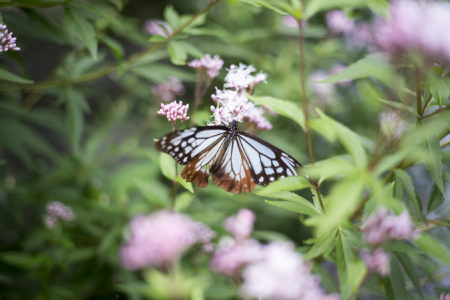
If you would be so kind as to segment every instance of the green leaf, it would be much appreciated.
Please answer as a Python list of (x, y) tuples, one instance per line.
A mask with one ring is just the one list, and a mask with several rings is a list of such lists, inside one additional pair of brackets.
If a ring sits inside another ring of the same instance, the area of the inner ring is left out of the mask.
[(427, 213), (430, 213), (441, 206), (445, 199), (444, 197), (437, 186), (435, 185), (433, 185), (433, 187), (430, 193), (430, 195), (428, 201), (427, 209)]
[(179, 16), (175, 9), (174, 9), (172, 5), (167, 5), (164, 11), (164, 18), (169, 25), (170, 25), (172, 29), (175, 29), (181, 26), (179, 19)]
[(405, 158), (407, 154), (406, 151), (400, 151), (402, 150), (399, 151), (389, 155), (384, 156), (376, 165), (373, 171), (374, 176), (379, 176), (383, 174), (385, 172), (394, 168)]
[(174, 210), (177, 211), (183, 211), (191, 204), (193, 199), (194, 199), (194, 195), (191, 193), (184, 192), (177, 195), (176, 200), (174, 206)]
[(267, 106), (269, 107), (281, 115), (288, 118), (292, 120), (298, 124), (304, 129), (304, 116), (302, 111), (300, 107), (291, 101), (279, 99), (271, 97), (258, 97), (250, 95), (247, 95), (250, 100), (258, 104)]
[(99, 36), (99, 38), (111, 51), (118, 62), (120, 62), (122, 61), (124, 56), (124, 52), (123, 48), (120, 43), (108, 36), (104, 34), (103, 34)]
[(15, 83), (30, 84), (34, 82), (31, 80), (26, 79), (22, 77), (18, 76), (3, 69), (0, 69), (0, 80), (2, 80)]
[(356, 259), (347, 240), (345, 236), (340, 232), (337, 243), (336, 252), (337, 268), (338, 266), (339, 284), (340, 288), (343, 299), (347, 299), (357, 290), (361, 283), (367, 273), (367, 268), (362, 261)]
[(347, 155), (341, 155), (318, 161), (313, 165), (306, 165), (300, 169), (301, 174), (313, 178), (319, 178), (321, 182), (329, 178), (340, 178), (344, 176), (350, 175), (356, 171), (355, 167), (351, 160), (351, 156)]
[(395, 257), (391, 257), (390, 266), (390, 273), (389, 280), (390, 280), (394, 295), (395, 295), (395, 299), (408, 299), (407, 294), (404, 277), (399, 264), (396, 258)]
[(94, 26), (80, 13), (79, 9), (73, 8), (67, 8), (65, 12), (66, 18), (70, 25), (74, 34), (79, 38), (89, 51), (94, 60), (97, 56), (98, 44), (97, 45), (96, 32)]
[(26, 269), (41, 268), (45, 265), (51, 264), (51, 258), (50, 258), (43, 254), (36, 254), (36, 255), (20, 252), (2, 252), (0, 255), (0, 260), (6, 263), (19, 267)]
[(353, 158), (356, 165), (361, 168), (365, 168), (367, 161), (367, 156), (362, 143), (361, 138), (354, 132), (342, 124), (325, 115), (325, 114), (318, 110), (319, 117), (310, 121), (310, 127), (315, 130), (330, 141), (339, 140)]
[(421, 297), (424, 300), (424, 296), (422, 292), (422, 289), (419, 276), (418, 275), (415, 267), (413, 263), (410, 259), (408, 255), (408, 253), (395, 253), (394, 255), (398, 260), (407, 275), (413, 284), (417, 292)]
[(427, 158), (426, 156), (425, 164), (430, 173), (431, 176), (436, 185), (439, 189), (445, 198), (446, 192), (443, 180), (443, 173), (441, 153), (440, 144), (439, 139), (437, 135), (431, 133), (431, 134), (427, 136), (426, 141), (425, 147), (428, 153)]
[(84, 95), (76, 90), (69, 87), (65, 89), (66, 100), (67, 126), (69, 139), (72, 150), (75, 154), (78, 154), (80, 149), (80, 143), (83, 131), (84, 125), (84, 121), (83, 110), (86, 110)]
[(254, 193), (260, 196), (267, 196), (274, 193), (285, 191), (292, 191), (299, 190), (307, 188), (312, 187), (311, 183), (307, 179), (303, 177), (297, 176), (288, 176), (290, 177), (281, 178), (271, 183), (267, 186), (260, 190)]
[(423, 232), (419, 238), (415, 240), (415, 244), (420, 248), (426, 252), (428, 254), (434, 257), (438, 260), (450, 266), (450, 250), (446, 248), (443, 244), (443, 243), (436, 241), (431, 235), (424, 233)]
[(316, 227), (316, 235), (320, 236), (331, 232), (338, 227), (348, 222), (348, 218), (361, 201), (361, 197), (366, 181), (364, 174), (356, 174), (347, 177), (336, 184), (332, 187), (329, 196), (325, 198), (325, 214), (316, 217), (312, 217), (304, 222), (308, 225), (312, 225)]
[(176, 176), (175, 179), (178, 183), (179, 183), (187, 190), (191, 193), (194, 193), (193, 187), (191, 182), (187, 182), (185, 179), (180, 176)]
[(393, 82), (395, 77), (395, 74), (390, 63), (388, 58), (385, 54), (379, 53), (374, 53), (368, 55), (365, 57), (346, 67), (347, 68), (336, 74), (334, 74), (327, 78), (317, 82), (320, 83), (336, 83), (344, 81), (364, 78), (373, 77), (377, 79), (386, 84), (389, 84)]
[(300, 7), (297, 6), (299, 5), (291, 5), (287, 3), (283, 2), (283, 0), (241, 0), (241, 2), (243, 2), (259, 7), (261, 6), (271, 10), (279, 14), (283, 15), (288, 14), (293, 16), (297, 18), (301, 18), (301, 12)]
[(388, 6), (387, 1), (383, 0), (374, 0), (370, 1), (358, 0), (336, 0), (332, 1), (326, 0), (312, 0), (307, 2), (307, 5), (305, 11), (305, 18), (308, 19), (315, 15), (317, 13), (321, 11), (328, 10), (333, 8), (337, 8), (341, 9), (346, 8), (352, 8), (369, 7), (377, 13), (382, 13)]
[(183, 43), (178, 41), (172, 41), (167, 45), (167, 49), (172, 63), (176, 65), (185, 65), (186, 63), (187, 53)]
[(308, 252), (303, 255), (304, 260), (309, 260), (317, 257), (321, 255), (325, 255), (331, 251), (335, 246), (337, 241), (337, 237), (336, 232), (338, 231), (333, 231), (332, 233), (323, 235), (318, 237), (315, 241), (313, 245), (309, 250)]
[(270, 195), (271, 198), (285, 200), (287, 201), (277, 201), (265, 200), (265, 202), (271, 205), (291, 211), (296, 212), (301, 214), (312, 215), (318, 215), (319, 213), (313, 205), (309, 201), (298, 195), (294, 193), (288, 192), (282, 192)]
[(162, 187), (160, 183), (145, 181), (141, 179), (135, 179), (136, 186), (139, 190), (149, 202), (159, 207), (164, 207), (168, 208), (170, 206), (170, 202), (168, 198), (168, 194), (166, 189)]
[(175, 179), (176, 169), (176, 163), (172, 157), (168, 154), (164, 153), (161, 152), (159, 156), (159, 165), (162, 172), (164, 176), (168, 179), (173, 181)]
[(409, 174), (405, 171), (401, 169), (396, 169), (394, 172), (396, 181), (396, 185), (400, 186), (401, 185), (405, 190), (408, 196), (408, 198), (410, 202), (416, 211), (417, 216), (422, 216), (422, 205), (420, 200), (417, 196), (415, 192), (415, 189), (413, 184), (412, 179)]

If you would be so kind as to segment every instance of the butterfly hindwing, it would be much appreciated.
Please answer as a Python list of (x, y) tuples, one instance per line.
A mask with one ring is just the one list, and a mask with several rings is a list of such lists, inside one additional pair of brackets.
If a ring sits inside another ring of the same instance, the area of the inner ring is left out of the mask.
[(250, 165), (254, 182), (260, 185), (266, 185), (280, 178), (291, 176), (296, 176), (297, 174), (296, 168), (300, 167), (301, 165), (298, 161), (280, 149), (257, 137), (245, 132), (239, 132), (239, 136), (238, 139), (242, 142), (242, 147), (246, 155)]

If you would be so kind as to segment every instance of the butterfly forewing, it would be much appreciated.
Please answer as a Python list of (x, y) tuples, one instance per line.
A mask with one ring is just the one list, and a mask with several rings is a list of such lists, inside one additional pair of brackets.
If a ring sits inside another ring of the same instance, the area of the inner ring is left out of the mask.
[(301, 165), (298, 161), (283, 151), (276, 147), (257, 137), (244, 132), (239, 132), (238, 138), (250, 164), (254, 183), (261, 185), (266, 185), (274, 181), (279, 178), (290, 176), (296, 176), (297, 174), (296, 168), (300, 167)]

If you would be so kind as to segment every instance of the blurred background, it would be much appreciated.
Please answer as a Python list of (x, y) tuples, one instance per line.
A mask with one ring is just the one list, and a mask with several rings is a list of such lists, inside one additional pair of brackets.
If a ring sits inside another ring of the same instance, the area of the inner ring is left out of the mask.
[[(173, 183), (161, 174), (159, 154), (154, 147), (154, 140), (171, 131), (171, 123), (157, 114), (161, 101), (180, 100), (193, 106), (196, 71), (184, 64), (207, 53), (220, 56), (224, 61), (224, 67), (212, 83), (199, 105), (199, 111), (194, 118), (196, 125), (204, 125), (211, 120), (210, 106), (214, 104), (210, 95), (223, 86), (226, 69), (232, 64), (244, 63), (268, 74), (267, 83), (259, 83), (254, 95), (270, 96), (300, 103), (298, 27), (293, 19), (241, 1), (224, 0), (200, 17), (189, 33), (180, 36), (184, 53), (175, 56), (166, 46), (147, 51), (156, 44), (146, 26), (148, 20), (163, 20), (180, 24), (209, 4), (206, 0), (176, 1), (147, 1), (131, 0), (74, 1), (13, 1), (0, 7), (2, 21), (14, 35), (20, 51), (0, 52), (0, 67), (18, 78), (0, 73), (0, 208), (0, 299), (139, 299), (165, 287), (166, 282), (154, 274), (133, 272), (122, 267), (118, 258), (119, 249), (128, 233), (128, 223), (134, 216), (150, 213), (170, 207)], [(372, 79), (323, 84), (314, 83), (342, 70), (345, 66), (365, 56), (371, 49), (367, 31), (377, 9), (376, 5), (370, 9), (364, 6), (347, 11), (352, 24), (340, 23), (335, 28), (321, 11), (304, 24), (307, 83), (312, 115), (317, 107), (365, 137), (370, 144), (379, 134), (378, 118), (384, 107), (380, 100), (389, 92)], [(257, 213), (254, 236), (264, 241), (274, 238), (290, 239), (300, 248), (307, 244), (313, 233), (296, 214), (267, 205), (262, 198), (250, 193), (233, 196), (211, 183), (208, 187), (191, 193), (179, 188), (176, 208), (197, 221), (203, 222), (220, 235), (224, 233), (221, 222), (244, 206)], [(206, 299), (231, 299), (237, 296), (233, 285), (225, 278), (207, 271), (208, 257), (191, 250), (180, 261), (185, 285), (203, 283)], [(299, 126), (285, 118), (266, 113), (274, 129), (259, 132), (253, 128), (252, 132), (284, 150), (304, 164), (308, 164), (305, 137)], [(341, 146), (332, 144), (317, 136), (312, 136), (316, 158), (320, 160), (342, 151)], [(327, 290), (336, 292), (332, 266), (318, 264), (317, 269)], [(176, 86), (171, 94), (161, 95), (161, 85), (172, 81)], [(422, 183), (430, 181), (428, 173), (415, 169)], [(51, 218), (50, 203), (59, 203), (53, 209), (60, 219)], [(425, 184), (423, 195), (429, 195), (432, 185)], [(300, 194), (310, 200), (312, 195), (307, 191)], [(326, 194), (328, 187), (325, 183), (322, 192)], [(180, 128), (189, 127), (185, 121)]]

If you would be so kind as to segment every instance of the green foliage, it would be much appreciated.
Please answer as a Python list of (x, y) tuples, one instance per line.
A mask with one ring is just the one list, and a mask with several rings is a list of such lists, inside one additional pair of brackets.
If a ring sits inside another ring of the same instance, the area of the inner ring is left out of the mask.
[[(320, 276), (322, 286), (346, 299), (371, 297), (393, 299), (435, 299), (443, 289), (450, 263), (448, 236), (448, 216), (450, 105), (450, 78), (448, 67), (438, 61), (425, 62), (406, 56), (393, 58), (384, 53), (351, 46), (347, 37), (328, 32), (325, 13), (340, 8), (360, 26), (386, 14), (390, 4), (384, 0), (317, 0), (305, 1), (289, 0), (172, 1), (74, 0), (16, 0), (1, 2), (0, 19), (14, 34), (21, 51), (0, 52), (0, 241), (0, 282), (2, 299), (113, 299), (235, 299), (240, 296), (236, 283), (243, 281), (237, 276), (232, 280), (210, 270), (210, 256), (194, 245), (169, 266), (133, 271), (127, 270), (120, 264), (119, 251), (130, 233), (128, 225), (133, 217), (170, 209), (184, 214), (211, 227), (216, 233), (215, 244), (224, 235), (223, 220), (244, 207), (253, 210), (257, 217), (252, 237), (266, 242), (290, 241)], [(177, 125), (177, 129), (189, 127), (188, 123), (204, 125), (211, 120), (211, 94), (224, 83), (225, 68), (242, 62), (268, 74), (267, 83), (260, 83), (247, 91), (251, 101), (274, 112), (267, 115), (274, 129), (260, 133), (247, 121), (239, 128), (256, 134), (292, 155), (302, 163), (298, 176), (284, 178), (246, 194), (230, 195), (211, 183), (202, 190), (181, 177), (182, 169), (168, 154), (156, 152), (154, 141), (171, 131), (171, 124), (156, 113), (162, 101), (154, 90), (155, 86), (177, 76), (187, 91), (175, 98), (190, 104), (190, 120)], [(417, 232), (417, 239), (388, 241), (376, 246), (389, 253), (391, 272), (386, 278), (369, 271), (360, 258), (361, 250), (374, 250), (375, 246), (365, 242), (361, 229), (366, 219), (383, 206), (398, 215), (407, 209)], [(195, 115), (193, 109), (200, 75), (186, 64), (206, 53), (217, 54), (226, 62), (219, 76), (209, 82)], [(73, 209), (75, 220), (46, 226), (46, 204), (56, 200)], [(149, 35), (142, 27), (147, 18), (165, 21), (172, 30), (167, 36)], [(282, 19), (289, 14), (297, 21), (307, 21), (304, 30), (304, 68), (300, 62), (298, 23), (291, 27), (284, 25)], [(383, 111), (394, 111), (399, 117), (392, 126), (395, 136), (385, 133), (379, 117)], [(309, 77), (316, 71), (330, 70), (335, 64), (346, 64), (345, 68), (314, 81)], [(323, 98), (316, 90), (321, 87), (333, 92)], [(306, 90), (302, 86), (299, 74), (305, 76)]]

